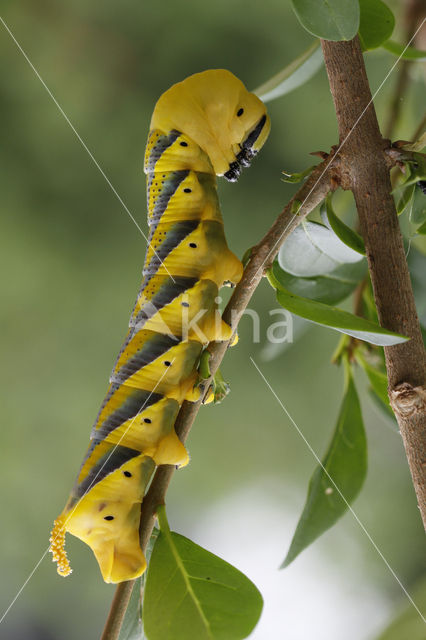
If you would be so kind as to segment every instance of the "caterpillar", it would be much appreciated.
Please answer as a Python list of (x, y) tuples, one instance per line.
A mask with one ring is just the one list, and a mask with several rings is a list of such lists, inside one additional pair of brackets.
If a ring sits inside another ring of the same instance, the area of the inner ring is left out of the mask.
[(156, 465), (167, 464), (182, 466), (188, 463), (188, 454), (173, 428), (183, 400), (196, 401), (201, 393), (197, 385), (197, 366), (204, 347), (212, 340), (225, 340), (231, 338), (231, 328), (220, 319), (217, 304), (218, 289), (225, 283), (237, 283), (242, 275), (242, 264), (227, 246), (217, 192), (216, 175), (236, 182), (242, 168), (248, 166), (269, 135), (270, 123), (264, 104), (229, 71), (218, 69), (197, 73), (174, 85), (159, 98), (152, 116), (143, 166), (147, 177), (147, 199), (149, 234), (141, 287), (131, 314), (128, 331), (112, 372), (108, 389), (91, 433), (89, 447), (65, 508), (55, 521), (50, 540), (50, 548), (59, 574), (67, 576), (71, 571), (65, 548), (65, 535), (67, 531), (91, 546), (105, 582), (115, 583), (136, 578), (145, 571), (146, 561), (139, 542), (140, 509), (145, 491)]

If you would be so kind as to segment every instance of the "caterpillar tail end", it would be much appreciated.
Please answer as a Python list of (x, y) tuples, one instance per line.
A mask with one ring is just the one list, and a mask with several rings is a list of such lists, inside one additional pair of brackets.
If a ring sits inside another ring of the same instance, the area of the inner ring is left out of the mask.
[(61, 514), (54, 522), (54, 526), (51, 533), (49, 550), (52, 554), (52, 561), (57, 563), (57, 571), (59, 575), (66, 577), (72, 573), (68, 558), (65, 549), (65, 537), (66, 533), (65, 522), (65, 517)]
[(124, 540), (110, 541), (105, 544), (92, 545), (92, 548), (100, 569), (103, 579), (107, 583), (116, 584), (125, 581), (133, 580), (139, 577), (145, 572), (147, 565), (146, 559), (139, 547), (139, 543), (138, 536), (132, 536), (124, 537)]

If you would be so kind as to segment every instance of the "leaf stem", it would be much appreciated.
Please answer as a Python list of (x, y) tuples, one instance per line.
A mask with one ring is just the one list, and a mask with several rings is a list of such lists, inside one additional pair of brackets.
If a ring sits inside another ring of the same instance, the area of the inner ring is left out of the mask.
[(170, 534), (170, 529), (166, 513), (165, 503), (160, 505), (158, 505), (157, 510), (156, 512), (161, 532), (165, 534)]

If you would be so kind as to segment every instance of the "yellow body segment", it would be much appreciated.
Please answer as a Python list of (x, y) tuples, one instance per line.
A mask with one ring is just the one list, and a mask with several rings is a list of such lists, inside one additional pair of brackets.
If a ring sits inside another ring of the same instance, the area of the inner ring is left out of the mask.
[(228, 70), (210, 70), (190, 77), (172, 87), (161, 96), (154, 110), (145, 155), (144, 170), (147, 175), (147, 202), (150, 231), (141, 287), (131, 315), (127, 335), (112, 372), (107, 393), (92, 430), (90, 444), (68, 502), (55, 522), (50, 539), (52, 553), (61, 575), (68, 575), (71, 571), (64, 547), (66, 531), (78, 537), (92, 548), (105, 582), (119, 582), (135, 578), (143, 573), (147, 564), (139, 542), (140, 508), (146, 488), (156, 465), (167, 464), (182, 466), (188, 463), (188, 453), (176, 434), (174, 425), (183, 400), (194, 402), (200, 398), (197, 367), (203, 349), (211, 340), (229, 340), (233, 331), (219, 316), (217, 301), (219, 289), (225, 282), (238, 283), (242, 275), (242, 264), (227, 246), (217, 192), (216, 175), (223, 175), (230, 181), (236, 180), (242, 167), (247, 165), (266, 140), (270, 124), (264, 105)]
[(228, 249), (223, 230), (223, 225), (215, 221), (200, 221), (196, 229), (165, 258), (156, 273), (159, 275), (172, 274), (179, 270), (179, 275), (204, 280), (213, 280), (219, 288), (226, 280), (236, 284), (241, 278), (243, 269), (240, 260)]
[[(197, 340), (205, 345), (214, 340), (228, 340), (231, 336), (231, 328), (222, 319), (218, 307), (217, 301), (219, 290), (216, 284), (210, 280), (203, 279), (174, 299), (158, 311), (153, 308), (154, 312), (150, 318), (139, 322), (147, 330), (167, 334), (184, 336), (189, 340)], [(137, 331), (138, 323), (137, 317), (143, 308), (152, 310), (152, 297), (148, 298), (143, 291), (137, 301), (132, 315), (131, 322)]]
[(140, 506), (146, 486), (154, 469), (154, 462), (148, 456), (140, 455), (113, 472), (91, 489), (84, 498), (73, 507), (66, 527), (68, 532), (79, 538), (91, 547), (99, 564), (104, 581), (114, 583), (122, 581), (125, 575), (127, 580), (137, 577), (146, 568), (146, 561), (140, 548), (139, 535)]

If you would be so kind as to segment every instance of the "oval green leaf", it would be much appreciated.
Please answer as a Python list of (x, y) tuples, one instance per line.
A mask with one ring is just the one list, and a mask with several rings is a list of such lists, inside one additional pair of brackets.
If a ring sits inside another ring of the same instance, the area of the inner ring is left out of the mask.
[(355, 356), (358, 363), (364, 370), (368, 378), (370, 385), (370, 389), (380, 404), (381, 408), (385, 411), (387, 416), (396, 419), (390, 405), (389, 399), (387, 391), (388, 383), (387, 375), (382, 371), (367, 361), (362, 352), (361, 349), (355, 349)]
[(307, 31), (320, 38), (336, 41), (347, 40), (351, 40), (356, 34), (358, 30), (360, 17), (359, 4), (356, 0), (292, 0), (293, 9), (302, 25)]
[(303, 221), (288, 237), (283, 244), (278, 255), (278, 262), (283, 269), (294, 276), (309, 277), (333, 273), (336, 268), (344, 264), (362, 261), (362, 256), (342, 242), (332, 230), (318, 223)]
[(255, 585), (242, 573), (234, 567), (220, 558), (197, 545), (187, 538), (171, 531), (162, 525), (160, 534), (155, 544), (148, 570), (143, 607), (143, 621), (145, 633), (149, 640), (234, 640), (241, 640), (249, 635), (259, 619), (263, 604), (262, 597)]
[(385, 3), (380, 0), (359, 0), (360, 6), (360, 16), (359, 37), (364, 51), (373, 49), (380, 46), (391, 37), (395, 24), (395, 19), (393, 13)]
[(365, 261), (340, 266), (333, 272), (323, 276), (317, 276), (309, 278), (297, 277), (290, 274), (283, 270), (276, 260), (272, 266), (274, 276), (282, 286), (293, 294), (321, 302), (328, 305), (336, 304), (351, 294), (364, 276), (366, 271), (366, 266)]
[(309, 484), (307, 499), (286, 557), (281, 567), (285, 568), (307, 547), (344, 515), (362, 487), (367, 472), (367, 444), (359, 400), (349, 366), (345, 360), (345, 388), (343, 401), (335, 430), (327, 452), (320, 465), (315, 469)]
[(401, 196), (398, 200), (396, 204), (396, 211), (398, 216), (402, 214), (406, 208), (406, 207), (410, 205), (414, 196), (415, 184), (412, 183), (403, 190)]
[(326, 198), (325, 205), (325, 212), (322, 213), (329, 224), (331, 228), (340, 240), (354, 251), (364, 256), (366, 255), (365, 247), (363, 239), (357, 232), (345, 224), (335, 213), (332, 207), (331, 198)]
[(396, 609), (396, 615), (390, 624), (375, 640), (400, 640), (404, 639), (415, 640), (424, 640), (425, 634), (425, 623), (423, 617), (418, 613), (426, 610), (426, 579), (422, 578), (414, 587), (410, 589), (410, 593), (416, 606), (415, 608), (411, 602), (406, 605), (404, 600), (401, 604), (403, 609), (395, 606), (392, 610)]
[(422, 61), (426, 60), (426, 51), (416, 49), (416, 48), (408, 46), (408, 47), (391, 40), (387, 40), (386, 42), (382, 43), (382, 47), (397, 57), (407, 60), (416, 61)]
[[(417, 185), (414, 191), (413, 198), (411, 205), (410, 216), (410, 221), (415, 225), (423, 225), (426, 221), (426, 199), (425, 195), (421, 189)], [(419, 233), (419, 229), (416, 229), (417, 233)]]
[(426, 220), (421, 226), (416, 229), (416, 234), (425, 235), (426, 235)]
[(322, 51), (317, 40), (307, 50), (294, 60), (287, 66), (263, 84), (253, 91), (263, 102), (269, 102), (290, 92), (307, 82), (323, 66), (323, 60)]
[(372, 322), (335, 307), (295, 295), (284, 288), (274, 276), (273, 271), (269, 270), (267, 275), (271, 285), (275, 288), (278, 302), (287, 310), (310, 321), (333, 329), (369, 343), (381, 346), (389, 346), (407, 341), (407, 337), (387, 330)]

